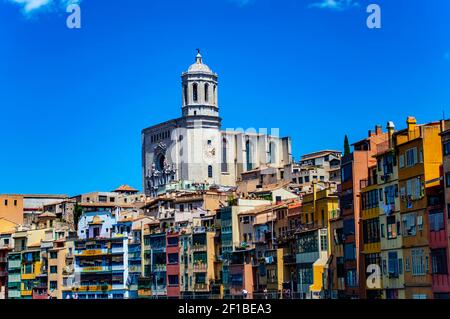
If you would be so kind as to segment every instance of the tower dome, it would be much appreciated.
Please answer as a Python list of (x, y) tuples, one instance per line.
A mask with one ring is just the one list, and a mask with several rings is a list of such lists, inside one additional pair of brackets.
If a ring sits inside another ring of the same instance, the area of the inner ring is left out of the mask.
[(203, 63), (202, 56), (200, 53), (199, 49), (196, 58), (196, 62), (189, 67), (188, 72), (196, 72), (209, 73), (213, 73), (209, 67), (205, 64)]

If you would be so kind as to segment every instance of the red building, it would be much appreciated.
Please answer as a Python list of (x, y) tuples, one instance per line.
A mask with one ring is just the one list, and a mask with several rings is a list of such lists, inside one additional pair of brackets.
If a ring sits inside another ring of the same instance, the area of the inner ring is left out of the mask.
[(166, 269), (167, 279), (167, 296), (170, 298), (180, 298), (180, 273), (179, 254), (180, 250), (179, 245), (179, 233), (168, 233), (166, 237), (166, 255), (167, 265)]
[(427, 190), (428, 205), (427, 206), (427, 215), (429, 219), (429, 238), (431, 265), (432, 281), (432, 290), (435, 299), (450, 299), (450, 272), (448, 260), (448, 227), (445, 216), (444, 199), (443, 187), (440, 185)]
[(10, 251), (9, 247), (1, 248), (0, 246), (0, 299), (6, 299), (7, 297), (8, 276), (8, 271), (7, 273), (8, 268), (7, 263), (7, 256), (9, 251)]

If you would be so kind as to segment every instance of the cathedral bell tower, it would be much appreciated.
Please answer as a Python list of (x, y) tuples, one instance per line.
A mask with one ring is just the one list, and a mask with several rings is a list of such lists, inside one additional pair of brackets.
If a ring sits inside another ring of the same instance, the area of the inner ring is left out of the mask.
[(190, 66), (187, 72), (182, 73), (182, 116), (186, 118), (195, 119), (201, 119), (216, 122), (220, 125), (218, 102), (218, 77), (207, 65), (203, 63), (203, 59), (199, 49), (197, 49), (198, 52), (195, 63)]

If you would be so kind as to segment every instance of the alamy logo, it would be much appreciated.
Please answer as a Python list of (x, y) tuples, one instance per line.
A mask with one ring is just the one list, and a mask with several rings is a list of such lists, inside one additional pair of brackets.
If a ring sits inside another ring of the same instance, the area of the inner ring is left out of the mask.
[(69, 29), (80, 29), (81, 27), (81, 9), (79, 5), (77, 4), (71, 4), (67, 6), (66, 11), (68, 13), (72, 13), (67, 17), (66, 21), (66, 24)]
[(380, 289), (381, 287), (381, 269), (379, 265), (375, 264), (370, 264), (367, 268), (366, 273), (371, 274), (367, 277), (366, 281), (366, 285), (368, 289)]
[(380, 29), (381, 27), (381, 9), (379, 5), (377, 4), (370, 4), (367, 8), (367, 13), (371, 13), (370, 14), (367, 19), (366, 23), (368, 28), (371, 29)]

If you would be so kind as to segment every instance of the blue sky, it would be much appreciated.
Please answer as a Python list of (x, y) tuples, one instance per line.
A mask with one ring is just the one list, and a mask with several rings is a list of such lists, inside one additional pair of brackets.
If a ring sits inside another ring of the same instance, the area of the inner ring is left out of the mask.
[[(193, 62), (196, 48), (201, 48), (204, 60), (220, 77), (220, 109), (224, 128), (275, 127), (284, 135), (292, 136), (294, 157), (298, 159), (301, 154), (325, 148), (342, 149), (343, 136), (347, 133), (351, 142), (366, 136), (369, 129), (392, 120), (398, 128), (404, 128), (407, 115), (415, 115), (419, 123), (441, 119), (443, 111), (450, 117), (450, 0), (421, 1), (391, 0), (352, 1), (348, 0), (143, 0), (126, 1), (86, 0), (81, 1), (82, 29), (67, 29), (63, 0), (0, 0), (0, 168), (0, 193), (77, 193), (99, 190), (109, 190), (120, 184), (127, 183), (141, 189), (141, 128), (180, 116), (180, 74)], [(366, 6), (374, 2), (382, 8), (382, 29), (372, 31), (366, 27)]]

